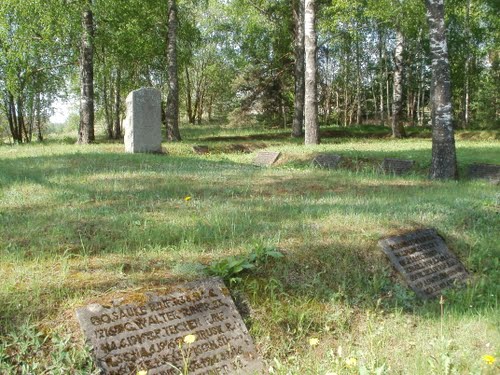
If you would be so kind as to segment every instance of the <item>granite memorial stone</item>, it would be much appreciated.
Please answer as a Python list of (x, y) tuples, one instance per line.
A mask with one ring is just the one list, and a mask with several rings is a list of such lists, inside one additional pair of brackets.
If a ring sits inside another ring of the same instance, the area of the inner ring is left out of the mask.
[(125, 151), (129, 153), (161, 153), (161, 142), (162, 138), (161, 131), (161, 95), (159, 91), (153, 88), (141, 88), (141, 89), (133, 91), (126, 97), (126, 117), (124, 121), (125, 134), (124, 139), (125, 147)]
[(342, 159), (343, 158), (339, 155), (325, 154), (320, 154), (315, 157), (312, 162), (312, 165), (315, 166), (322, 168), (331, 169), (336, 169)]
[(257, 153), (257, 156), (253, 159), (253, 164), (257, 166), (270, 166), (276, 162), (280, 155), (280, 152), (264, 151)]
[(480, 164), (476, 163), (469, 166), (468, 169), (468, 174), (470, 178), (475, 178), (486, 179), (493, 183), (498, 184), (500, 183), (500, 165), (488, 164)]
[(76, 314), (87, 340), (92, 347), (97, 364), (104, 374), (113, 375), (135, 374), (143, 369), (149, 375), (177, 375), (187, 360), (189, 374), (261, 374), (263, 364), (257, 355), (250, 336), (231, 298), (228, 290), (220, 279), (210, 279), (178, 287), (167, 295), (148, 294), (144, 303), (117, 305), (106, 307), (96, 304), (77, 309)]
[(461, 263), (449, 250), (444, 241), (437, 233), (434, 229), (424, 229), (397, 236), (387, 238), (379, 241), (379, 245), (391, 261), (395, 268), (399, 271), (410, 286), (420, 298), (430, 298), (439, 296), (443, 289), (465, 281), (468, 275), (467, 271)]
[(397, 175), (401, 175), (409, 172), (413, 167), (415, 163), (413, 160), (409, 160), (395, 159), (385, 158), (382, 163), (382, 170), (386, 173), (391, 173)]

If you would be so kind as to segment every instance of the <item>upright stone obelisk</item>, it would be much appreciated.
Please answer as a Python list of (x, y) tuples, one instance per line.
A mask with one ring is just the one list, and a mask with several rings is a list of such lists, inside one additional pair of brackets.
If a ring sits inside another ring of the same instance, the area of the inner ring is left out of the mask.
[(129, 153), (161, 153), (161, 94), (157, 89), (151, 88), (141, 88), (130, 93), (126, 99), (126, 105), (127, 109), (126, 116), (124, 123), (125, 133), (124, 139), (125, 147), (125, 151)]

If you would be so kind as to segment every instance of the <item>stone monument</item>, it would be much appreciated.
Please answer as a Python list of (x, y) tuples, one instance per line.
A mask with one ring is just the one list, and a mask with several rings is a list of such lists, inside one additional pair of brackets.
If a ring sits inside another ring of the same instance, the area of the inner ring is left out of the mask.
[(280, 152), (266, 151), (262, 151), (257, 154), (253, 161), (253, 165), (260, 166), (270, 166), (274, 164), (280, 156), (281, 154)]
[(407, 160), (397, 159), (385, 158), (382, 163), (381, 168), (386, 173), (391, 173), (397, 175), (401, 175), (407, 173), (413, 169), (415, 162), (414, 160)]
[(78, 309), (76, 314), (88, 342), (92, 347), (97, 366), (107, 375), (135, 374), (140, 371), (147, 371), (147, 375), (176, 375), (180, 373), (179, 369), (187, 370), (190, 375), (228, 374), (251, 375), (263, 373), (263, 364), (257, 354), (251, 338), (237, 310), (228, 290), (221, 280), (215, 278), (181, 285), (166, 294), (140, 294), (139, 304), (114, 304), (110, 307), (94, 304)]
[(470, 178), (475, 179), (485, 179), (494, 184), (500, 184), (500, 165), (475, 163), (476, 164), (469, 165), (468, 170), (468, 174)]
[(336, 169), (343, 158), (339, 155), (331, 154), (319, 154), (314, 158), (312, 162), (312, 166), (315, 166), (320, 168), (331, 169)]
[(124, 124), (125, 134), (124, 139), (126, 153), (161, 153), (161, 142), (162, 138), (161, 131), (161, 94), (157, 89), (151, 88), (141, 88), (130, 93), (126, 99), (126, 105), (127, 109)]

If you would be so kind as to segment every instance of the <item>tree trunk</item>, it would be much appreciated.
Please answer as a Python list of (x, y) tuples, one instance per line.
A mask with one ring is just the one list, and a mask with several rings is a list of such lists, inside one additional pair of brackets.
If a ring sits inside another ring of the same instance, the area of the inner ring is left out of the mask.
[(181, 139), (179, 128), (179, 90), (178, 77), (177, 54), (177, 7), (176, 0), (168, 0), (168, 38), (167, 49), (168, 71), (168, 82), (169, 90), (167, 100), (166, 116), (167, 128), (167, 139), (170, 141), (180, 141)]
[(320, 139), (318, 119), (317, 92), (317, 82), (316, 78), (317, 74), (317, 43), (315, 27), (316, 20), (315, 9), (315, 0), (305, 0), (304, 36), (305, 44), (305, 103), (304, 107), (305, 129), (305, 145), (320, 144)]
[(468, 128), (470, 119), (470, 74), (471, 52), (470, 47), (471, 43), (470, 20), (470, 13), (471, 1), (467, 0), (466, 9), (466, 32), (467, 44), (466, 48), (467, 54), (465, 64), (465, 69), (464, 73), (465, 77), (465, 85), (464, 92), (465, 90), (464, 101), (464, 128)]
[(113, 139), (113, 121), (112, 117), (110, 100), (109, 96), (113, 96), (112, 95), (108, 95), (108, 79), (106, 74), (104, 74), (103, 81), (103, 89), (102, 87), (105, 116), (107, 135), (107, 137), (109, 140)]
[(403, 77), (403, 58), (404, 38), (399, 26), (396, 31), (396, 45), (394, 59), (395, 66), (393, 76), (393, 85), (392, 130), (392, 136), (395, 138), (402, 138), (406, 136), (403, 124), (401, 120), (403, 87), (402, 83)]
[(41, 105), (41, 93), (36, 93), (36, 118), (37, 138), (38, 142), (43, 142), (42, 123), (42, 115), (41, 110), (42, 112)]
[(88, 0), (88, 4), (82, 15), (82, 22), (83, 30), (81, 43), (80, 70), (81, 87), (80, 108), (80, 120), (78, 142), (80, 144), (90, 144), (95, 140), (94, 131), (94, 98), (93, 75), (93, 39), (94, 35), (93, 14), (90, 8), (92, 4), (92, 0)]
[(362, 95), (361, 72), (361, 61), (360, 54), (361, 56), (359, 39), (360, 39), (359, 33), (357, 31), (356, 36), (356, 42), (355, 40), (356, 46), (356, 119), (355, 121), (356, 125), (360, 125), (362, 121), (362, 116), (361, 118), (362, 112), (361, 99)]
[(115, 96), (114, 123), (114, 139), (120, 139), (122, 134), (121, 129), (121, 113), (120, 109), (121, 101), (121, 70), (117, 68), (116, 75)]
[(302, 137), (303, 133), (304, 119), (305, 73), (304, 27), (304, 0), (294, 0), (293, 7), (293, 14), (295, 33), (294, 49), (295, 57), (295, 84), (294, 107), (292, 130), (292, 136), (297, 138)]
[(384, 71), (383, 65), (384, 63), (384, 54), (383, 52), (385, 48), (383, 33), (379, 28), (378, 33), (378, 43), (379, 71), (379, 116), (381, 124), (384, 125), (385, 123), (384, 95), (383, 85)]
[(193, 114), (192, 103), (191, 82), (189, 72), (187, 65), (186, 65), (185, 69), (186, 77), (186, 106), (188, 121), (190, 124), (194, 124), (195, 120)]
[(305, 0), (304, 34), (305, 58), (305, 100), (304, 105), (305, 133), (305, 144), (309, 145), (314, 144), (320, 144), (320, 139), (318, 117), (317, 92), (317, 41), (315, 28), (316, 24), (315, 4), (315, 0)]
[(449, 64), (444, 16), (444, 0), (426, 0), (427, 20), (429, 25), (431, 58), (432, 64), (431, 68), (432, 74), (431, 90), (432, 112), (432, 159), (430, 173), (431, 179), (454, 179), (458, 178), (455, 144), (452, 113), (450, 68)]

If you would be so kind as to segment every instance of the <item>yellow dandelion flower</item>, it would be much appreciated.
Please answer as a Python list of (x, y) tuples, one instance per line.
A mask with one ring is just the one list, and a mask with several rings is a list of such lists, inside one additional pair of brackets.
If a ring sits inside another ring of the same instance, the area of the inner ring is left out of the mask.
[(194, 335), (190, 334), (190, 335), (185, 336), (183, 340), (185, 344), (191, 344), (195, 342), (196, 340), (196, 335)]
[(482, 358), (483, 361), (487, 363), (485, 364), (492, 365), (496, 362), (496, 358), (494, 356), (490, 355), (483, 355)]
[(355, 367), (357, 364), (357, 359), (353, 357), (346, 359), (346, 366), (350, 368)]
[(191, 196), (186, 196), (184, 199), (184, 201), (189, 202), (191, 200)]
[(138, 371), (136, 375), (147, 375), (148, 371), (146, 370), (142, 370)]
[(310, 338), (309, 341), (309, 345), (313, 347), (318, 345), (319, 343), (319, 339), (315, 338)]

